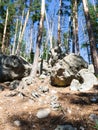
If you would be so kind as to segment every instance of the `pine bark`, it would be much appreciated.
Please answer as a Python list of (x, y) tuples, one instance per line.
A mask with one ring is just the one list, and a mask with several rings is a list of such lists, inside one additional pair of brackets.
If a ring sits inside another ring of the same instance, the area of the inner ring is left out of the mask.
[(13, 46), (12, 51), (12, 55), (16, 54), (15, 53), (16, 41), (17, 34), (18, 24), (18, 20), (17, 18), (16, 23), (15, 34)]
[(24, 14), (24, 9), (22, 12), (22, 16), (20, 26), (19, 35), (18, 39), (17, 48), (15, 53), (17, 54), (18, 49), (20, 40), (21, 35), (22, 31), (22, 25)]
[(88, 5), (87, 0), (82, 0), (83, 2), (84, 12), (86, 20), (86, 22), (88, 33), (90, 45), (91, 56), (92, 62), (94, 66), (96, 76), (98, 73), (98, 55), (96, 45), (94, 36), (92, 27), (91, 23), (90, 19), (91, 21), (90, 17)]
[(74, 0), (73, 3), (73, 51), (72, 49), (73, 53), (79, 54), (80, 52), (79, 47), (78, 34), (78, 15), (77, 17), (78, 13), (78, 9), (77, 0)]
[(33, 65), (32, 69), (31, 74), (32, 77), (36, 77), (38, 65), (38, 61), (40, 53), (40, 49), (41, 45), (42, 35), (43, 26), (45, 11), (45, 0), (42, 0), (41, 7), (41, 16), (39, 26), (37, 38), (36, 47), (36, 51), (35, 52)]
[(8, 9), (7, 7), (6, 16), (4, 28), (3, 37), (2, 41), (2, 45), (1, 49), (2, 53), (5, 53), (5, 43), (6, 31), (8, 18), (8, 12), (9, 14)]
[(20, 54), (21, 46), (21, 44), (25, 30), (28, 20), (29, 16), (29, 10), (28, 10), (24, 24), (21, 34), (19, 40), (17, 47), (16, 53), (19, 57)]
[(61, 10), (62, 4), (62, 0), (60, 0), (59, 7), (58, 20), (58, 39), (57, 41), (58, 47), (61, 43)]
[(97, 9), (96, 8), (95, 0), (92, 0), (94, 8), (95, 14), (96, 12)]

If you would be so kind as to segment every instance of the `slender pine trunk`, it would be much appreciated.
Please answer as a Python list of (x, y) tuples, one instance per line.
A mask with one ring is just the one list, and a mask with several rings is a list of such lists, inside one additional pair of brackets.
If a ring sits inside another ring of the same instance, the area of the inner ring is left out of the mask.
[(73, 0), (73, 45), (72, 52), (78, 54), (80, 53), (79, 47), (78, 34), (78, 18), (77, 14), (78, 10), (77, 7), (78, 9), (77, 0)]
[(62, 0), (58, 1), (61, 3), (59, 3), (59, 7), (58, 20), (58, 34), (57, 45), (59, 46), (61, 43), (61, 10), (62, 4)]
[(84, 12), (86, 20), (87, 30), (88, 30), (88, 34), (90, 45), (91, 56), (92, 62), (94, 66), (96, 76), (97, 74), (98, 76), (98, 55), (96, 45), (94, 36), (92, 27), (91, 22), (89, 11), (88, 6), (87, 0), (82, 0), (83, 2)]
[(17, 34), (18, 24), (18, 20), (17, 18), (16, 23), (15, 34), (13, 46), (12, 51), (12, 55), (16, 54), (15, 53), (16, 43)]
[(19, 56), (20, 55), (21, 45), (23, 37), (25, 30), (28, 20), (29, 16), (29, 10), (28, 10), (24, 24), (21, 34), (19, 40), (17, 47), (16, 54)]
[(31, 76), (34, 77), (36, 76), (37, 72), (38, 65), (38, 61), (40, 53), (41, 42), (42, 38), (42, 33), (44, 20), (45, 10), (45, 0), (42, 0), (41, 7), (41, 16), (39, 26), (38, 32), (36, 45), (36, 49), (34, 59), (33, 68), (32, 66)]
[(1, 49), (2, 53), (5, 53), (5, 39), (7, 26), (8, 19), (8, 15), (9, 11), (8, 13), (8, 7), (6, 11), (6, 16), (4, 28), (3, 37), (2, 41), (2, 45)]

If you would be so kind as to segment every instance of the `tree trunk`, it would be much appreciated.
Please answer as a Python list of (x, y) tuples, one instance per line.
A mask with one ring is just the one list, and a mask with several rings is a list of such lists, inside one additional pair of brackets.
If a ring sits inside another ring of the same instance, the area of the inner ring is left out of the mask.
[(71, 17), (69, 17), (69, 21), (68, 30), (67, 43), (66, 55), (67, 54), (71, 53), (70, 52), (70, 41), (69, 43), (70, 39), (70, 33), (71, 21)]
[(30, 53), (31, 53), (33, 45), (32, 36), (33, 31), (33, 27), (31, 25), (30, 32)]
[(93, 1), (94, 10), (96, 14), (96, 5), (95, 0), (91, 0)]
[(17, 18), (16, 23), (15, 34), (13, 46), (12, 51), (12, 55), (16, 54), (15, 53), (16, 43), (17, 32), (18, 24), (18, 20)]
[(40, 51), (42, 36), (42, 32), (44, 19), (45, 11), (45, 0), (42, 0), (41, 7), (41, 16), (39, 26), (37, 38), (36, 47), (35, 56), (34, 57), (34, 61), (31, 74), (32, 77), (35, 77), (37, 73), (38, 64), (39, 54), (40, 56)]
[(24, 9), (22, 12), (22, 16), (20, 26), (19, 34), (17, 46), (16, 52), (17, 54), (17, 51), (19, 44), (20, 39), (22, 30), (22, 25), (24, 14)]
[[(49, 22), (46, 11), (45, 9), (45, 14), (47, 26), (48, 33), (47, 31), (48, 37), (48, 39), (46, 39), (50, 41), (50, 50), (53, 48), (52, 37), (54, 24), (53, 21), (52, 17)], [(47, 41), (47, 42), (48, 42), (49, 41)]]
[(5, 38), (7, 25), (8, 17), (8, 7), (6, 13), (6, 18), (4, 28), (3, 37), (2, 41), (2, 45), (1, 49), (2, 53), (5, 53)]
[[(49, 25), (49, 22), (46, 11), (45, 9), (45, 14), (47, 27), (47, 37), (45, 47), (46, 49), (48, 46), (48, 40), (49, 42), (51, 35), (50, 37), (51, 33), (51, 29)], [(50, 50), (52, 46), (51, 41), (50, 40)]]
[(33, 52), (33, 48), (34, 44), (33, 46), (33, 40), (32, 36), (33, 32), (33, 26), (31, 26), (30, 31), (30, 37), (29, 35), (30, 39), (30, 45), (29, 58), (31, 63), (33, 63), (33, 57), (32, 56)]
[(58, 47), (61, 43), (61, 12), (62, 0), (58, 0), (60, 1), (59, 6), (58, 21), (58, 39), (57, 41)]
[(21, 34), (19, 40), (17, 47), (16, 53), (19, 57), (20, 54), (21, 46), (21, 44), (25, 30), (28, 20), (29, 16), (29, 10), (28, 10), (24, 24)]
[(78, 5), (77, 4), (77, 0), (74, 0), (73, 3), (73, 53), (79, 54), (80, 53), (79, 48), (78, 34), (78, 19), (77, 15), (78, 9), (77, 11)]
[(80, 52), (79, 45), (78, 32), (78, 2), (79, 1), (75, 0), (75, 5), (76, 9), (75, 13), (76, 11), (75, 16), (75, 30), (76, 34), (75, 38), (76, 44), (76, 52), (79, 56)]
[[(88, 42), (84, 43), (86, 44), (87, 53), (88, 57), (88, 62), (90, 65), (91, 61), (91, 58), (90, 53), (89, 46)], [(83, 31), (84, 37), (86, 37), (85, 31), (82, 20), (81, 22), (82, 29)]]
[(87, 30), (88, 30), (88, 34), (90, 45), (91, 56), (93, 65), (94, 65), (95, 73), (96, 74), (98, 74), (98, 53), (97, 52), (95, 40), (92, 28), (91, 24), (89, 11), (88, 7), (87, 0), (82, 0), (83, 2), (84, 12), (86, 20)]

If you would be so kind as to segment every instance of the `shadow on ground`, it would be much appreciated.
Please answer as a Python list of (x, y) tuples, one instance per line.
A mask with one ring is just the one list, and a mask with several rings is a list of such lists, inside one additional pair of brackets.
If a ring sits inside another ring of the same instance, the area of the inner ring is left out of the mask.
[[(54, 129), (58, 126), (57, 125), (69, 124), (77, 128), (77, 130), (80, 130), (81, 125), (85, 130), (95, 130), (94, 127), (95, 123), (89, 119), (90, 114), (95, 113), (93, 114), (98, 114), (98, 102), (91, 102), (91, 100), (90, 100), (93, 96), (98, 95), (98, 91), (97, 93), (98, 87), (96, 87), (95, 86), (94, 91), (90, 92), (72, 93), (59, 93), (59, 101), (62, 105), (65, 112), (64, 114), (61, 110), (54, 112), (57, 114), (52, 114), (52, 113), (46, 118), (42, 119), (38, 119), (35, 115), (37, 114), (34, 111), (30, 113), (28, 109), (28, 111), (26, 114), (25, 112), (15, 115), (12, 116), (8, 119), (13, 127), (17, 128), (17, 130), (56, 130)], [(17, 120), (21, 121), (20, 122), (20, 126), (16, 126), (13, 122)], [(72, 110), (72, 112), (71, 114), (67, 112), (66, 113), (66, 108), (68, 108)], [(78, 107), (79, 109), (79, 110), (77, 109)]]
[[(78, 129), (76, 130), (80, 130), (81, 125), (82, 126), (85, 128), (87, 129), (85, 130), (94, 130), (93, 128), (94, 124), (90, 122), (88, 122), (90, 121), (86, 119), (88, 118), (84, 117), (83, 118), (76, 120), (78, 119), (74, 120), (76, 119), (67, 119), (69, 118), (65, 116), (65, 117), (62, 115), (54, 116), (50, 115), (49, 117), (43, 119), (39, 119), (32, 114), (33, 115), (29, 115), (28, 113), (23, 113), (20, 115), (21, 114), (17, 115), (13, 115), (12, 118), (11, 116), (9, 120), (11, 124), (11, 125), (19, 130), (56, 130), (54, 129), (58, 126), (56, 125), (71, 125), (76, 128)], [(21, 125), (19, 126), (15, 126), (14, 121), (17, 121), (15, 120), (19, 120)]]

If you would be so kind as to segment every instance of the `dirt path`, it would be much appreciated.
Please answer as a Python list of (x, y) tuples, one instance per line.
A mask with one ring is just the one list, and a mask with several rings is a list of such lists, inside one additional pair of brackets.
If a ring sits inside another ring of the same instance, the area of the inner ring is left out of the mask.
[[(15, 91), (15, 90), (4, 89), (4, 91), (0, 91), (0, 130), (56, 130), (54, 129), (58, 126), (56, 125), (66, 124), (70, 124), (75, 127), (78, 129), (76, 130), (80, 130), (80, 126), (84, 128), (84, 130), (96, 130), (93, 128), (95, 124), (94, 121), (91, 120), (89, 116), (94, 113), (97, 117), (98, 115), (98, 101), (94, 102), (90, 102), (92, 101), (90, 100), (93, 96), (98, 95), (98, 86), (97, 86), (92, 90), (85, 93), (75, 92), (70, 91), (69, 88), (70, 87), (64, 88), (58, 88), (54, 87), (49, 84), (49, 79), (45, 80), (37, 79), (31, 86), (27, 86), (29, 87), (23, 92), (30, 96), (33, 91), (37, 91), (38, 93), (38, 87), (41, 86), (47, 86), (49, 87), (49, 91), (46, 93), (40, 93), (40, 95), (33, 100), (28, 97), (23, 96), (22, 94), (18, 94), (14, 95)], [(61, 107), (57, 110), (53, 110), (50, 105), (52, 92), (55, 92), (58, 98), (58, 102), (60, 103)], [(37, 111), (43, 108), (49, 108), (51, 111), (50, 115), (47, 117), (42, 119), (38, 119), (36, 116)]]

